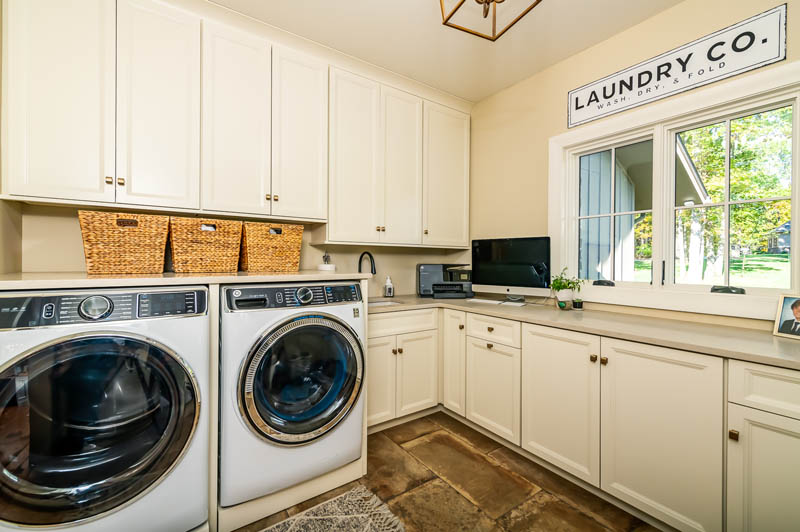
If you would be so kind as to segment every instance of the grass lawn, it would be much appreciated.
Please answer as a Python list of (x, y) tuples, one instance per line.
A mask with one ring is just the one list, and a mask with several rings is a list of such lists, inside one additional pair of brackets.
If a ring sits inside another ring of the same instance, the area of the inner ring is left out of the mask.
[(730, 282), (731, 286), (750, 287), (785, 288), (790, 287), (791, 265), (788, 254), (755, 254), (748, 255), (744, 258), (731, 258), (730, 265)]

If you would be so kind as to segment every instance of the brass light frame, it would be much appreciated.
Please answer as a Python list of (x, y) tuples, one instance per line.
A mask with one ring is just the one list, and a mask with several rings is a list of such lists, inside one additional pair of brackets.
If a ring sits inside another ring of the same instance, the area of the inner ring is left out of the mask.
[(523, 17), (539, 4), (543, 0), (528, 0), (532, 3), (526, 8), (512, 21), (497, 33), (496, 18), (497, 3), (493, 1), (491, 6), (492, 28), (492, 35), (488, 35), (475, 30), (470, 29), (451, 22), (451, 19), (455, 14), (468, 0), (459, 0), (458, 4), (448, 13), (445, 12), (444, 0), (440, 0), (440, 5), (442, 16), (443, 25), (483, 38), (492, 42), (494, 42), (504, 34)]

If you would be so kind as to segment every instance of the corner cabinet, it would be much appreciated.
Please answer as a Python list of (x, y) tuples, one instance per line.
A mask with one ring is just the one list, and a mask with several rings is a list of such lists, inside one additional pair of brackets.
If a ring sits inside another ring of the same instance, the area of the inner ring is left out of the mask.
[(469, 177), (470, 155), (470, 116), (465, 114), (431, 102), (425, 102), (424, 113), (423, 156), (423, 179), (424, 183), (423, 202), (423, 244), (439, 246), (467, 246), (469, 239)]
[(116, 9), (114, 0), (86, 0), (77, 3), (60, 0), (3, 0), (3, 99), (2, 164), (3, 192), (8, 195), (73, 200), (113, 202), (115, 198), (115, 143)]
[(462, 416), (466, 416), (466, 312), (444, 309), (442, 323), (442, 381), (443, 398), (442, 403), (444, 407)]
[(723, 362), (721, 358), (623, 341), (603, 338), (601, 349), (603, 364), (601, 386), (601, 486), (602, 490), (679, 529), (713, 532), (722, 530), (723, 495), (722, 490), (723, 466)]
[(201, 19), (195, 15), (152, 0), (118, 0), (117, 52), (117, 143), (116, 202), (132, 205), (196, 209), (200, 208), (200, 105)]
[(272, 59), (272, 214), (277, 216), (323, 220), (327, 218), (328, 192), (328, 64), (313, 57), (280, 47), (273, 47)]

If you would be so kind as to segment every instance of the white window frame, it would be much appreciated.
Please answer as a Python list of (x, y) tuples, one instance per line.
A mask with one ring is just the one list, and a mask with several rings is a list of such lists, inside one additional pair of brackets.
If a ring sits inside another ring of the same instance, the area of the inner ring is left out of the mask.
[(795, 226), (800, 222), (800, 84), (800, 61), (761, 71), (642, 107), (590, 124), (551, 138), (549, 142), (548, 231), (551, 238), (551, 270), (557, 272), (566, 266), (570, 275), (578, 275), (579, 156), (648, 139), (653, 139), (653, 284), (615, 281), (616, 287), (584, 285), (581, 294), (584, 301), (761, 319), (774, 319), (779, 293), (800, 293), (800, 230), (794, 229), (791, 236), (791, 289), (747, 288), (747, 295), (711, 294), (709, 285), (674, 285), (674, 146), (676, 134), (691, 128), (793, 104), (792, 217)]

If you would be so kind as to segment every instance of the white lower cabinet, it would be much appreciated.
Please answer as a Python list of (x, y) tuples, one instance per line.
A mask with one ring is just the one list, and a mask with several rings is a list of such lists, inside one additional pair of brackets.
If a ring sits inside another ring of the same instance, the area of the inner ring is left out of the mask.
[(466, 353), (466, 418), (516, 445), (520, 445), (520, 349), (510, 347), (467, 336)]
[(779, 532), (798, 529), (800, 525), (800, 452), (800, 420), (730, 403), (728, 407), (728, 425), (729, 431), (727, 477), (727, 531), (732, 532), (748, 531), (757, 532)]
[(601, 383), (601, 489), (680, 530), (717, 531), (722, 530), (723, 426), (723, 361), (719, 358), (641, 344), (603, 338), (601, 350), (603, 365)]
[(600, 338), (596, 336), (534, 325), (522, 324), (522, 448), (542, 458), (594, 486), (600, 486)]
[(435, 406), (438, 402), (438, 330), (429, 330), (376, 338), (370, 338), (368, 342), (367, 369), (368, 425), (373, 425)]
[(443, 406), (448, 409), (462, 416), (466, 416), (466, 333), (465, 329), (466, 319), (466, 313), (464, 312), (447, 309), (443, 311), (442, 338), (442, 370)]

